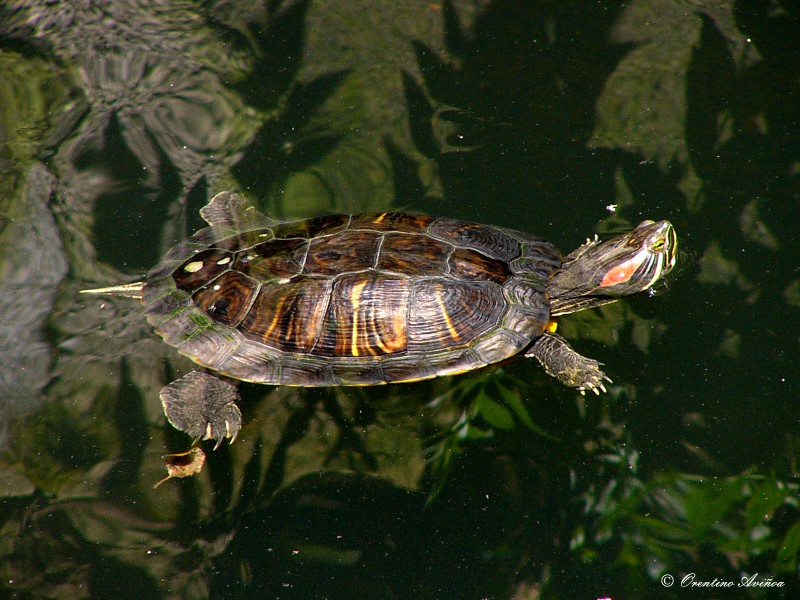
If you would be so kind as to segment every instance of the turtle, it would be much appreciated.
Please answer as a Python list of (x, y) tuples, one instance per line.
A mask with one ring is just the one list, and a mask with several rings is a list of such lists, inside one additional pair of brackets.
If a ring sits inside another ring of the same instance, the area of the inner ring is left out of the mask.
[(201, 366), (166, 386), (159, 394), (167, 417), (174, 426), (197, 438), (233, 441), (241, 426), (236, 381), (293, 386), (358, 386), (417, 381), (471, 371), (521, 355), (538, 359), (546, 372), (568, 387), (600, 393), (610, 381), (596, 360), (581, 356), (555, 330), (555, 317), (595, 307), (647, 290), (675, 267), (678, 237), (669, 221), (644, 221), (627, 233), (600, 242), (596, 236), (565, 257), (549, 241), (529, 233), (456, 219), (401, 212), (354, 215), (337, 214), (284, 222), (264, 215), (237, 193), (221, 192), (199, 211), (208, 225), (172, 248), (141, 282), (83, 291), (140, 298), (147, 319), (164, 341)]

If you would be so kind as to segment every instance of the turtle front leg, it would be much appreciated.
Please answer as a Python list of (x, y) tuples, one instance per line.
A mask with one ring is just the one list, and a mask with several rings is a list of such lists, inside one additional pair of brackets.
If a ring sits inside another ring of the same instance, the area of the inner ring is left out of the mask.
[(240, 398), (236, 387), (214, 375), (199, 371), (193, 371), (162, 388), (160, 395), (165, 414), (172, 425), (196, 439), (217, 439), (216, 449), (221, 444), (224, 438), (229, 437), (232, 444), (241, 428), (242, 420), (241, 412), (235, 402)]
[(599, 395), (600, 391), (606, 392), (603, 380), (611, 381), (599, 367), (600, 363), (592, 359), (583, 356), (576, 352), (562, 336), (546, 331), (536, 340), (531, 348), (526, 352), (525, 356), (537, 358), (548, 374), (556, 378), (563, 384), (570, 387), (576, 388), (583, 394), (586, 390), (590, 390)]

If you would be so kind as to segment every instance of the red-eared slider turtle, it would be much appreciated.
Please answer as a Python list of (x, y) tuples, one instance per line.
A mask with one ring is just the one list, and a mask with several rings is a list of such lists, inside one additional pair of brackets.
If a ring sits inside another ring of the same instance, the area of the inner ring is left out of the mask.
[(465, 372), (501, 361), (517, 354), (536, 357), (548, 373), (567, 386), (599, 393), (606, 378), (597, 361), (581, 356), (550, 326), (554, 317), (610, 302), (646, 290), (675, 266), (676, 233), (668, 221), (644, 221), (629, 233), (604, 241), (589, 241), (564, 258), (547, 240), (526, 233), (459, 220), (393, 212), (363, 215), (334, 215), (283, 223), (262, 215), (236, 195), (223, 191), (200, 211), (208, 226), (173, 248), (141, 283), (95, 291), (141, 297), (147, 319), (166, 342), (207, 370), (190, 373), (162, 389), (161, 396), (167, 417), (177, 427), (194, 436), (218, 439), (235, 436), (241, 424), (236, 387), (219, 377), (276, 385), (316, 386), (367, 385), (413, 381)]

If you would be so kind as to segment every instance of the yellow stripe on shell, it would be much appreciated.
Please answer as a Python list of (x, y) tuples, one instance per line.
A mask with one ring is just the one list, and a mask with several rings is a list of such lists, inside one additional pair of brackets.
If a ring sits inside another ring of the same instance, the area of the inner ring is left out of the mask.
[(450, 334), (454, 341), (459, 341), (461, 336), (458, 333), (453, 324), (444, 302), (443, 294), (440, 289), (437, 294), (437, 297), (445, 323), (448, 329)]
[(282, 314), (282, 307), (286, 299), (285, 295), (279, 302), (275, 308), (274, 315), (272, 321), (267, 329), (262, 336), (262, 338), (266, 343), (268, 339), (270, 339), (273, 331), (278, 324), (278, 322)]
[(374, 340), (376, 345), (386, 354), (390, 354), (394, 351), (390, 347), (385, 344), (382, 338), (381, 333), (376, 325), (376, 323), (373, 314), (372, 318), (373, 334), (372, 336)]
[(360, 303), (360, 296), (368, 282), (364, 281), (354, 285), (351, 291), (351, 298), (350, 298), (353, 317), (351, 336), (351, 354), (356, 357), (359, 356), (358, 339), (358, 322)]
[[(426, 374), (420, 376), (395, 379), (391, 379), (391, 383), (411, 383), (428, 380), (439, 376), (435, 374)], [(471, 368), (466, 370), (472, 370)], [(457, 372), (453, 374), (458, 374)]]
[[(406, 339), (405, 332), (406, 326), (404, 313), (394, 313), (391, 320), (392, 330), (380, 329), (380, 321), (376, 320), (375, 314), (372, 314), (370, 320), (372, 328), (371, 337), (374, 341), (376, 346), (385, 354), (392, 354), (404, 349), (406, 346)], [(378, 354), (372, 345), (367, 348), (373, 356)], [(386, 333), (386, 338), (381, 334)]]

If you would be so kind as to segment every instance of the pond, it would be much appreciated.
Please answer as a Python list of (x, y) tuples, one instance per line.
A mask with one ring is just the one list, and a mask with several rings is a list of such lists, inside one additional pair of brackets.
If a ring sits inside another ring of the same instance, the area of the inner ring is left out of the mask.
[[(800, 545), (800, 236), (800, 16), (790, 1), (490, 2), (159, 1), (67, 2), (13, 0), (0, 7), (0, 589), (2, 597), (419, 598), (797, 598)], [(194, 440), (167, 422), (158, 392), (194, 366), (156, 335), (135, 298), (79, 294), (81, 290), (139, 281), (175, 243), (206, 225), (198, 212), (216, 193), (232, 190), (276, 220), (401, 210), (490, 224), (538, 234), (567, 254), (594, 236), (606, 241), (646, 220), (670, 220), (678, 234), (677, 268), (647, 293), (559, 318), (558, 330), (578, 352), (604, 363), (607, 392), (583, 395), (548, 376), (537, 361), (523, 358), (453, 376), (382, 386), (312, 388), (241, 384), (242, 426), (235, 441)]]

